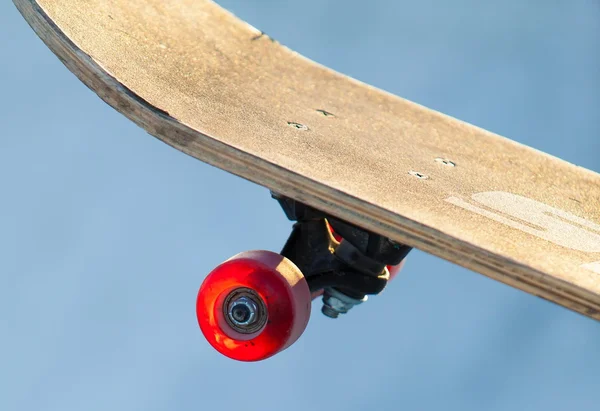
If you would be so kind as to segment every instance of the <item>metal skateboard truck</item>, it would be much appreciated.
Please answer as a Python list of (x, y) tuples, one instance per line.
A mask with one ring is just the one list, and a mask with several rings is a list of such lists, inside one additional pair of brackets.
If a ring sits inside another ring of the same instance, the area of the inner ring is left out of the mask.
[(296, 222), (281, 254), (296, 264), (306, 278), (311, 293), (316, 294), (323, 293), (323, 302), (322, 313), (333, 319), (366, 300), (366, 296), (381, 293), (390, 278), (390, 272), (395, 274), (397, 268), (412, 248), (395, 242), (389, 239), (341, 220), (284, 196), (272, 193), (273, 197), (279, 202), (288, 219)]

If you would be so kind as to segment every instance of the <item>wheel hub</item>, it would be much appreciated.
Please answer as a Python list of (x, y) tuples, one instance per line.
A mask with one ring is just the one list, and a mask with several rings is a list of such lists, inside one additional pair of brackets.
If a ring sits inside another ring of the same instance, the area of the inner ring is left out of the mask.
[(224, 316), (228, 324), (236, 331), (245, 334), (250, 334), (259, 331), (266, 323), (268, 315), (265, 303), (262, 299), (255, 291), (248, 288), (238, 288), (233, 291), (227, 296), (223, 305)]

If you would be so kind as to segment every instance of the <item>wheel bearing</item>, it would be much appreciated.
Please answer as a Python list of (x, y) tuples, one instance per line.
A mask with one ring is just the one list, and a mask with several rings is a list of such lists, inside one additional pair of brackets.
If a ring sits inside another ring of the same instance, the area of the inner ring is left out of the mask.
[(223, 315), (228, 325), (234, 330), (242, 334), (252, 334), (262, 329), (268, 320), (268, 314), (266, 305), (261, 297), (253, 289), (242, 287), (234, 290), (226, 297), (223, 303)]

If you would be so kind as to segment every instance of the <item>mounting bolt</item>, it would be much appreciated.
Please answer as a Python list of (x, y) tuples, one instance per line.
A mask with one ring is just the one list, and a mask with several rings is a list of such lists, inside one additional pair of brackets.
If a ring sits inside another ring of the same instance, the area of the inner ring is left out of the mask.
[(367, 300), (367, 296), (360, 300), (348, 296), (340, 292), (333, 288), (326, 288), (324, 291), (322, 302), (323, 301), (322, 313), (326, 316), (332, 318), (337, 318), (341, 314), (345, 314), (354, 306), (362, 303)]

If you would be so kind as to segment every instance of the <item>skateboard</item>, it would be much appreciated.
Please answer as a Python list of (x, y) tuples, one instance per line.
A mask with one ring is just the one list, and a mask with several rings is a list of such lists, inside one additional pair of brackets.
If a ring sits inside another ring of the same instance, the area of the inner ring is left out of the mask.
[(334, 319), (382, 291), (401, 268), (411, 248), (417, 248), (594, 319), (600, 319), (600, 175), (345, 76), (305, 58), (208, 0), (13, 0), (25, 20), (68, 68), (103, 100), (157, 138), (189, 155), (267, 188), (293, 224), (290, 237), (279, 253), (265, 250), (245, 251), (218, 265), (202, 282), (196, 302), (197, 321), (208, 342), (221, 353), (240, 362), (264, 360), (292, 345), (307, 327), (313, 299), (322, 298), (322, 313)]

